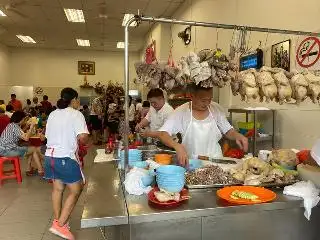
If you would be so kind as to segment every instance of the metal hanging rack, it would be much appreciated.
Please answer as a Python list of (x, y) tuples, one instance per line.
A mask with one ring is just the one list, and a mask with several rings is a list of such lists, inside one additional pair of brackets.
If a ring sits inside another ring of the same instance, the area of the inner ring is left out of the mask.
[(296, 35), (315, 36), (320, 37), (320, 32), (311, 32), (291, 30), (287, 30), (271, 28), (266, 28), (247, 26), (213, 23), (207, 22), (189, 21), (172, 19), (151, 17), (147, 16), (143, 16), (138, 14), (131, 18), (126, 24), (124, 29), (125, 35), (125, 67), (124, 74), (125, 96), (125, 132), (124, 137), (125, 157), (124, 168), (126, 173), (128, 170), (128, 142), (129, 122), (129, 115), (128, 117), (129, 109), (129, 96), (128, 98), (129, 90), (129, 26), (134, 22), (136, 22), (138, 27), (140, 23), (145, 22), (161, 23), (181, 25), (196, 26), (211, 28), (216, 28), (236, 30), (245, 30), (253, 32), (259, 32), (274, 33), (292, 35)]

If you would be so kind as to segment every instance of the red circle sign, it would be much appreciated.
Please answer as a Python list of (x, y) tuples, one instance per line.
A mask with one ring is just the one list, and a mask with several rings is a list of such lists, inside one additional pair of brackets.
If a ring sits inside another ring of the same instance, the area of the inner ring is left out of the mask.
[[(296, 57), (297, 63), (302, 67), (307, 68), (312, 66), (319, 60), (320, 56), (320, 40), (316, 37), (308, 37), (301, 42), (297, 50)], [(311, 61), (310, 59), (311, 55), (312, 57)]]

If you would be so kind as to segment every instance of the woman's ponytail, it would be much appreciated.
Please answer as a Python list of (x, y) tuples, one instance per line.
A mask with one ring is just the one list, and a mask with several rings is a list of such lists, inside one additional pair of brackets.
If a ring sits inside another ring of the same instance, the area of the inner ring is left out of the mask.
[(68, 100), (60, 99), (57, 101), (57, 108), (60, 109), (64, 109), (68, 107), (71, 101), (72, 100)]

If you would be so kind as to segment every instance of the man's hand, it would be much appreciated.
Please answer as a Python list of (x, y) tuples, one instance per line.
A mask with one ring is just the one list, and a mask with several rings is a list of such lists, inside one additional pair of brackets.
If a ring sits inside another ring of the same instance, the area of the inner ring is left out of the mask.
[(141, 128), (141, 125), (138, 123), (135, 128), (136, 133), (137, 132), (140, 132)]
[(240, 134), (238, 134), (235, 138), (235, 140), (237, 144), (240, 148), (241, 149), (245, 152), (249, 151), (248, 150), (248, 139), (244, 136)]
[(188, 154), (184, 146), (180, 144), (175, 148), (177, 155), (178, 161), (180, 165), (180, 166), (184, 167), (188, 167), (189, 165), (189, 161)]

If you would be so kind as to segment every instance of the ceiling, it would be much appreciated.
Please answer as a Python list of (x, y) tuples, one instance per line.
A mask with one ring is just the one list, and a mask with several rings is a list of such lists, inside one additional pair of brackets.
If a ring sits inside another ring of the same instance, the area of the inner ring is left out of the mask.
[[(0, 8), (8, 17), (0, 17), (0, 42), (8, 46), (17, 47), (30, 47), (60, 49), (83, 49), (112, 51), (116, 51), (116, 43), (124, 40), (124, 33), (122, 25), (123, 17), (125, 13), (137, 13), (139, 8), (141, 14), (148, 16), (163, 17), (171, 17), (178, 8), (185, 0), (0, 0)], [(143, 46), (145, 37), (149, 30), (151, 25), (147, 23), (143, 23), (137, 28), (130, 32), (130, 51), (139, 51)], [(68, 22), (63, 10), (63, 8), (83, 9), (86, 23), (74, 23)], [(38, 43), (34, 44), (27, 44), (20, 41), (16, 36), (17, 34), (29, 35)], [(75, 38), (90, 39), (91, 47), (78, 47)], [(10, 3), (17, 6), (15, 7), (23, 16), (13, 11), (9, 11), (5, 10), (5, 5)], [(107, 18), (103, 17), (99, 17), (99, 14), (107, 15)]]

